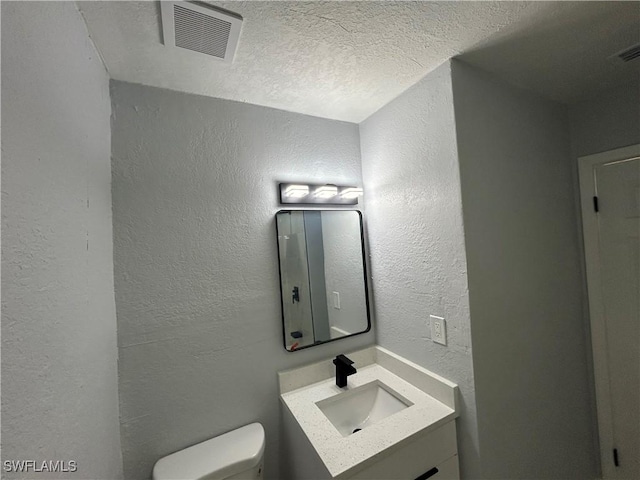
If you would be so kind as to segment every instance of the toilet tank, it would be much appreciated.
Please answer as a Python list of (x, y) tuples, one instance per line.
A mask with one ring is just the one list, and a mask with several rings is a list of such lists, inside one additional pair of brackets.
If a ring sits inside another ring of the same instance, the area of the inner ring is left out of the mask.
[(264, 429), (260, 423), (254, 423), (184, 449), (162, 458), (156, 462), (153, 471), (153, 480), (205, 480), (258, 479), (262, 477), (263, 459), (265, 440)]

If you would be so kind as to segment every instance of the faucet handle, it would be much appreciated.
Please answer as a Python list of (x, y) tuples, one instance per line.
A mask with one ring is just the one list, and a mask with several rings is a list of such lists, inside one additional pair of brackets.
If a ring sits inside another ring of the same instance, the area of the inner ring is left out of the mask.
[(352, 365), (354, 362), (343, 354), (340, 354), (336, 356), (336, 357), (333, 361), (333, 362), (336, 366), (339, 362), (345, 365)]

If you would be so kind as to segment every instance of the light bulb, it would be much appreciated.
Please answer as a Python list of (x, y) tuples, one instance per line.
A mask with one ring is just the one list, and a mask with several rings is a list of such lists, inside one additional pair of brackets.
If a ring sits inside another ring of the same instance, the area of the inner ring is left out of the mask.
[(337, 186), (331, 185), (325, 185), (316, 188), (313, 193), (315, 197), (320, 198), (331, 198), (337, 195), (338, 191)]
[(309, 193), (309, 187), (306, 185), (289, 185), (284, 192), (284, 197), (297, 198), (301, 198), (307, 196)]
[(341, 189), (340, 194), (341, 197), (347, 199), (352, 199), (357, 198), (363, 195), (363, 190), (362, 188), (354, 187), (345, 187)]

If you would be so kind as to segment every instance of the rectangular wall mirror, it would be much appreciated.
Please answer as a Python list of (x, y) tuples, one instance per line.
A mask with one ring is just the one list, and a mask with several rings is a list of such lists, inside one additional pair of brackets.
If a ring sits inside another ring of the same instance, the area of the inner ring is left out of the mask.
[(283, 326), (284, 347), (290, 352), (353, 335), (367, 332), (370, 328), (370, 320), (364, 248), (362, 217), (360, 211), (306, 210), (281, 210), (276, 215)]

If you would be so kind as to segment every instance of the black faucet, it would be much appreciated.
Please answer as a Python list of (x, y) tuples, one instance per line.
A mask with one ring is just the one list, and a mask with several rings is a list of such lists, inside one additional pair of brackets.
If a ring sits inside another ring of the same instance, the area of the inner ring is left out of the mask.
[(354, 362), (344, 355), (340, 353), (333, 361), (334, 365), (336, 365), (336, 385), (341, 388), (345, 387), (347, 384), (347, 378), (348, 376), (356, 373), (356, 368), (352, 366)]
[(296, 301), (300, 303), (299, 288), (298, 286), (294, 286), (292, 292), (292, 302), (294, 305)]

